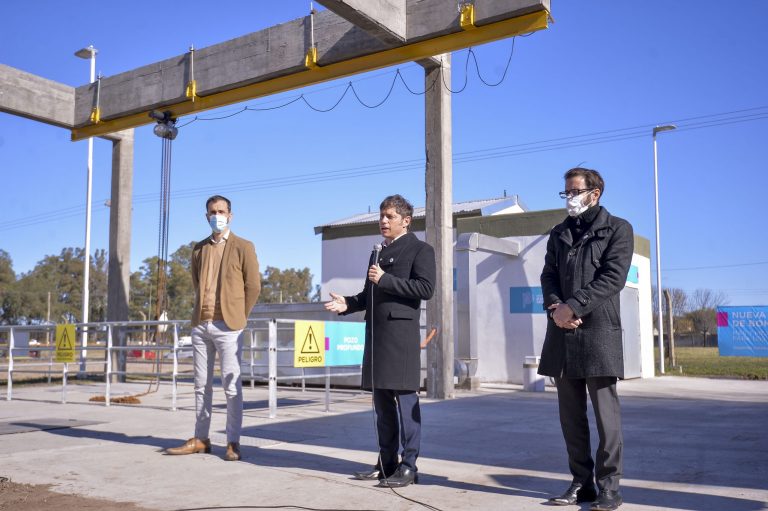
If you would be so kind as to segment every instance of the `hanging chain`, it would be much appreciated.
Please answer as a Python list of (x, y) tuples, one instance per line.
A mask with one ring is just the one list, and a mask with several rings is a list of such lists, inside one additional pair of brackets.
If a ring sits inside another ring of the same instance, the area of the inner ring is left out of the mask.
[(167, 138), (162, 138), (161, 174), (159, 227), (158, 242), (157, 283), (155, 314), (156, 319), (160, 319), (164, 311), (168, 312), (169, 304), (167, 291), (168, 251), (168, 246), (170, 211), (170, 196), (172, 140)]

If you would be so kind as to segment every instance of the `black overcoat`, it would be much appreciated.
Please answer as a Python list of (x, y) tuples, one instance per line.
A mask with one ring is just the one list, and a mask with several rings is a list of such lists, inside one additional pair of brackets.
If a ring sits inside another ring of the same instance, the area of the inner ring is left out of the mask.
[(553, 303), (566, 302), (584, 323), (574, 330), (558, 328), (548, 312), (548, 323), (538, 373), (546, 376), (579, 378), (606, 376), (624, 377), (622, 336), (619, 295), (625, 284), (634, 249), (633, 228), (626, 220), (610, 215), (605, 208), (598, 206), (600, 210), (591, 226), (579, 240), (573, 240), (567, 220), (551, 229), (541, 280), (545, 310)]
[[(358, 295), (345, 297), (348, 308), (345, 314), (365, 310), (366, 334), (362, 373), (362, 388), (368, 391), (372, 388), (396, 390), (420, 390), (420, 330), (419, 325), (421, 301), (430, 299), (433, 295), (436, 275), (434, 250), (430, 245), (421, 241), (412, 233), (407, 233), (382, 250), (379, 257), (379, 265), (385, 273), (376, 286), (367, 277), (367, 267), (364, 289)], [(373, 262), (373, 253), (369, 261), (369, 267)]]

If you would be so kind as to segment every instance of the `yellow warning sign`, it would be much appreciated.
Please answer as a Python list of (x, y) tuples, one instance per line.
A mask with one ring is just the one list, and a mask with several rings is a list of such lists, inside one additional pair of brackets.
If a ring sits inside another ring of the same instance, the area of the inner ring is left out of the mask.
[(325, 339), (325, 323), (322, 321), (296, 321), (295, 328), (294, 342), (295, 344), (294, 367), (324, 367), (325, 363), (326, 340)]
[(55, 339), (56, 343), (55, 358), (55, 362), (66, 363), (75, 362), (75, 347), (76, 341), (75, 332), (75, 328), (73, 324), (66, 324), (62, 325), (56, 325), (56, 330)]

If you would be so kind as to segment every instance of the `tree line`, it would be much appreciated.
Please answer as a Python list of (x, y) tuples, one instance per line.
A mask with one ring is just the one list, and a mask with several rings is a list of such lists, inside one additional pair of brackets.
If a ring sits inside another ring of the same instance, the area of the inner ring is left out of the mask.
[[(685, 290), (678, 288), (663, 289), (664, 292), (669, 292), (671, 305), (674, 331), (675, 335), (695, 333), (705, 337), (717, 333), (716, 307), (728, 304), (728, 298), (726, 294), (720, 291), (714, 291), (710, 289), (698, 289), (689, 295)], [(652, 302), (654, 327), (658, 329), (658, 302), (656, 298), (657, 287), (653, 286), (652, 290), (653, 298)], [(663, 317), (665, 332), (668, 327), (669, 316), (670, 312), (663, 293), (662, 297)]]
[[(48, 321), (56, 323), (82, 321), (84, 249), (76, 247), (66, 247), (57, 255), (47, 255), (30, 271), (17, 276), (13, 269), (12, 257), (0, 248), (0, 324), (37, 324)], [(263, 271), (260, 303), (299, 303), (320, 300), (320, 286), (311, 287), (313, 276), (308, 268), (298, 269), (290, 268), (282, 270), (268, 265)], [(196, 242), (191, 242), (180, 247), (170, 255), (166, 270), (168, 319), (190, 319), (195, 300), (190, 269), (192, 250)], [(140, 269), (130, 275), (129, 320), (154, 319), (158, 277), (158, 256), (143, 259)], [(89, 259), (89, 322), (106, 322), (107, 304), (107, 279), (108, 259), (106, 249), (97, 249)]]

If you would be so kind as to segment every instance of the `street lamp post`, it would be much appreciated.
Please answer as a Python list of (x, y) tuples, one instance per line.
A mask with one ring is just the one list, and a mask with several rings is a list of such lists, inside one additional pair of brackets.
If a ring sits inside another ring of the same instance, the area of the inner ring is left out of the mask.
[(663, 319), (662, 296), (660, 249), (659, 203), (658, 184), (658, 171), (657, 144), (656, 137), (657, 133), (676, 129), (675, 125), (654, 126), (653, 131), (654, 174), (655, 210), (655, 228), (656, 250), (657, 290), (657, 304), (658, 308), (657, 315), (659, 342), (660, 364), (660, 373), (665, 374), (664, 357)]
[[(87, 174), (86, 197), (86, 214), (85, 237), (84, 259), (83, 286), (82, 321), (86, 324), (89, 320), (89, 297), (90, 247), (91, 213), (92, 190), (93, 138), (88, 138)], [(90, 83), (94, 83), (96, 78), (95, 73), (95, 61), (98, 50), (91, 45), (87, 47), (74, 52), (77, 57), (90, 60)], [(83, 375), (86, 370), (87, 346), (87, 327), (83, 327), (82, 334), (82, 348), (80, 362), (79, 374)]]

